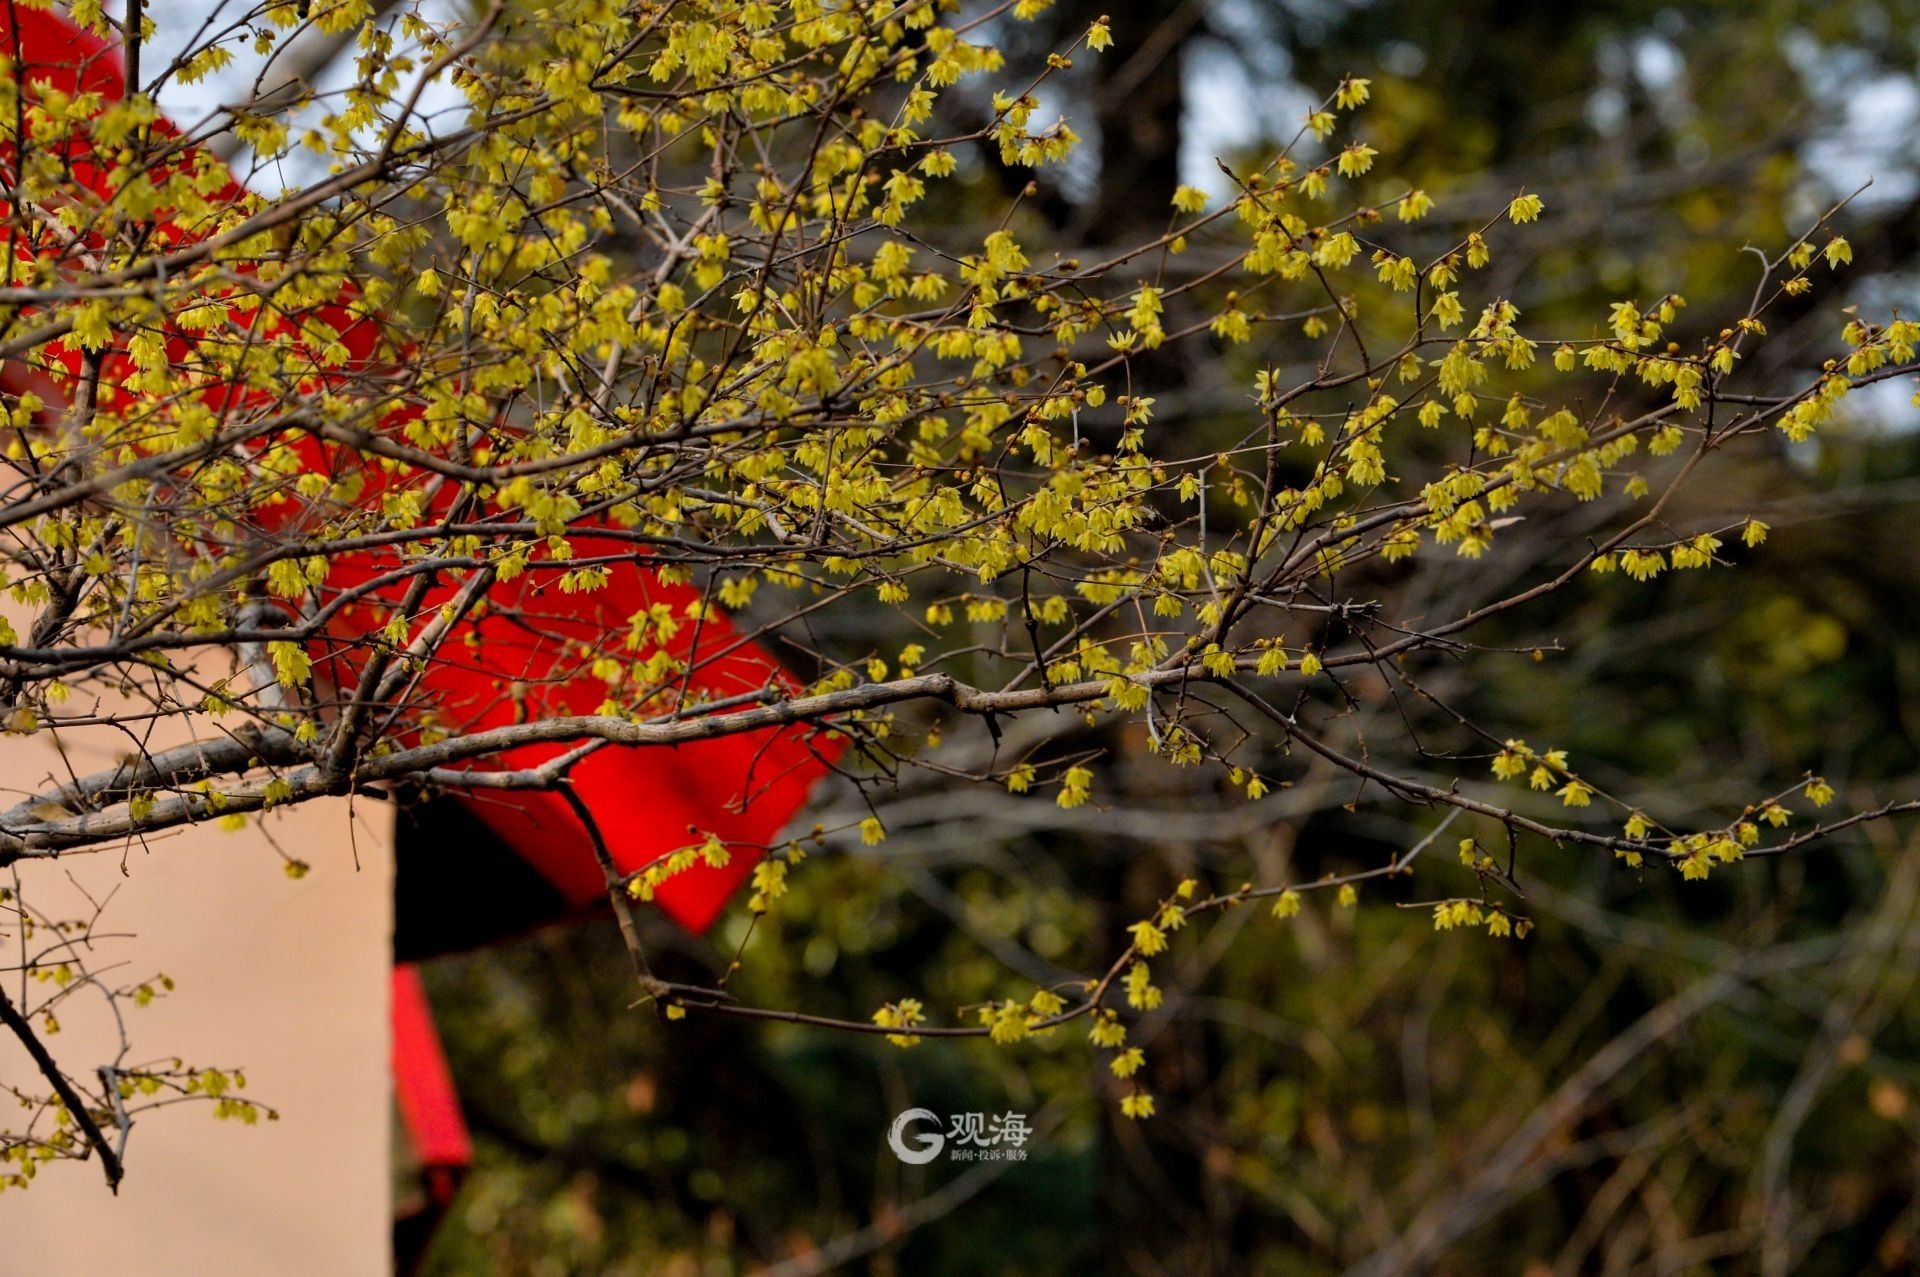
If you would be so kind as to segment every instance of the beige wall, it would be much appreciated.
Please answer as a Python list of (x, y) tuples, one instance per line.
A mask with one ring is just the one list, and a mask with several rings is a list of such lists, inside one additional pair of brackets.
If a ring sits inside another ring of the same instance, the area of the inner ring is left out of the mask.
[[(108, 1194), (96, 1162), (52, 1164), (28, 1190), (0, 1193), (0, 1250), (6, 1271), (49, 1277), (113, 1274), (212, 1277), (373, 1277), (391, 1272), (387, 991), (391, 922), (391, 812), (380, 801), (339, 799), (268, 816), (264, 832), (192, 828), (134, 846), (21, 867), (22, 892), (35, 907), (71, 915), (87, 912), (68, 872), (97, 900), (114, 893), (98, 928), (119, 938), (100, 942), (99, 959), (125, 962), (120, 978), (164, 972), (178, 982), (174, 994), (128, 1015), (135, 1060), (177, 1056), (194, 1065), (245, 1067), (249, 1095), (281, 1112), (281, 1121), (250, 1126), (213, 1120), (209, 1105), (181, 1104), (138, 1119), (127, 1152), (127, 1177), (117, 1198)], [(61, 1013), (63, 1028), (47, 1045), (84, 1078), (117, 1047), (101, 998), (85, 995)], [(50, 731), (0, 738), (0, 807), (65, 769)], [(126, 737), (89, 730), (61, 733), (61, 743), (76, 772), (109, 764)], [(0, 1035), (0, 1079), (33, 1086), (33, 1069), (13, 1037)], [(313, 868), (299, 881), (289, 878), (266, 835)], [(8, 919), (0, 919), (9, 961), (19, 942)]]

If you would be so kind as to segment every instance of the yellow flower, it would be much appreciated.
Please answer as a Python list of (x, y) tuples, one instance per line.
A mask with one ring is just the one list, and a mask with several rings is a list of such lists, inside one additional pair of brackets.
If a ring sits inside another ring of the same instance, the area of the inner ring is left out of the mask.
[(1129, 929), (1135, 947), (1145, 956), (1153, 956), (1165, 950), (1167, 946), (1166, 934), (1151, 922), (1143, 920), (1132, 925)]
[(1369, 171), (1377, 153), (1375, 149), (1362, 143), (1354, 142), (1344, 149), (1337, 160), (1337, 169), (1343, 177), (1352, 178), (1362, 175)]
[(1178, 211), (1195, 214), (1204, 211), (1208, 198), (1205, 192), (1195, 187), (1183, 185), (1178, 187), (1171, 201)]
[(1399, 200), (1396, 206), (1396, 214), (1401, 222), (1411, 222), (1423, 218), (1433, 208), (1433, 201), (1426, 191), (1418, 188), (1410, 191)]

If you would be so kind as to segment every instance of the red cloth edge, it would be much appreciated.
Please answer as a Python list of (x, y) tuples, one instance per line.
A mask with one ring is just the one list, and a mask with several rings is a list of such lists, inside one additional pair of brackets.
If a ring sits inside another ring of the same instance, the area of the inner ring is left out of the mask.
[(422, 1166), (464, 1168), (472, 1164), (472, 1145), (444, 1050), (417, 967), (409, 963), (394, 966), (391, 978), (392, 1064), (396, 1100), (403, 1124)]

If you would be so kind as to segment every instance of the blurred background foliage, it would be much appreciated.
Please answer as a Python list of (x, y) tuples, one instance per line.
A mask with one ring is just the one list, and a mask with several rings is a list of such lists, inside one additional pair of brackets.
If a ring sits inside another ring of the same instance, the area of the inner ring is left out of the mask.
[[(1458, 820), (1400, 880), (1343, 909), (1321, 894), (1285, 923), (1248, 909), (1187, 929), (1155, 968), (1168, 1000), (1134, 1029), (1161, 1115), (1128, 1122), (1076, 1029), (1009, 1048), (929, 1043), (909, 1052), (820, 1030), (631, 1014), (631, 984), (613, 925), (588, 925), (429, 965), (428, 974), (481, 1158), (427, 1260), (430, 1274), (1023, 1273), (1846, 1273), (1912, 1270), (1920, 1160), (1920, 843), (1911, 824), (1871, 825), (1825, 847), (1686, 883), (1571, 849), (1524, 845), (1518, 871), (1537, 930), (1522, 943), (1430, 929), (1425, 913), (1394, 906), (1461, 890), (1454, 842), (1504, 836)], [(1855, 246), (1855, 270), (1776, 316), (1756, 362), (1783, 385), (1803, 378), (1836, 344), (1840, 298), (1911, 299), (1920, 244), (1920, 19), (1909, 0), (1601, 0), (1576, 7), (1509, 0), (1064, 0), (1046, 19), (1004, 32), (1013, 82), (1065, 34), (1110, 14), (1116, 47), (1079, 65), (1058, 103), (1088, 144), (1065, 178), (1022, 201), (1023, 237), (1082, 253), (1161, 231), (1176, 183), (1221, 184), (1212, 158), (1255, 158), (1294, 132), (1303, 107), (1347, 72), (1375, 79), (1367, 131), (1389, 174), (1430, 187), (1444, 208), (1498, 210), (1521, 185), (1543, 194), (1553, 215), (1493, 268), (1529, 316), (1585, 325), (1611, 300), (1686, 294), (1682, 330), (1743, 309), (1756, 274), (1743, 243), (1777, 249), (1871, 175), (1838, 224)], [(1513, 655), (1421, 670), (1421, 682), (1490, 730), (1570, 749), (1588, 774), (1685, 819), (1752, 801), (1763, 778), (1823, 773), (1856, 808), (1914, 795), (1920, 690), (1919, 436), (1903, 389), (1855, 398), (1848, 429), (1720, 469), (1689, 490), (1690, 514), (1755, 515), (1776, 531), (1737, 571), (1678, 573), (1631, 592), (1598, 578), (1507, 615), (1486, 641)], [(892, 837), (878, 848), (830, 834), (750, 937), (744, 910), (703, 939), (659, 929), (652, 942), (688, 976), (720, 971), (746, 945), (733, 988), (753, 1002), (864, 1019), (882, 1001), (918, 995), (937, 1013), (1107, 965), (1122, 928), (1187, 873), (1224, 887), (1375, 867), (1434, 834), (1439, 815), (1380, 800), (1302, 760), (1268, 759), (1291, 786), (1249, 805), (1214, 774), (1147, 761), (1145, 743), (1104, 728), (1054, 749), (1106, 747), (1096, 802), (1074, 811), (907, 774), (879, 806)], [(1161, 430), (1222, 447), (1243, 429), (1252, 366), (1190, 342), (1153, 366)], [(1036, 1130), (1025, 1162), (902, 1166), (883, 1142), (892, 1115), (908, 1107), (1025, 1115)], [(1444, 716), (1373, 674), (1343, 690), (1371, 732), (1467, 749)], [(1381, 582), (1402, 608), (1423, 590), (1502, 590), (1532, 565), (1511, 538), (1472, 571), (1416, 569)], [(944, 212), (960, 241), (1033, 176), (982, 154)], [(851, 791), (825, 790), (811, 819), (838, 830), (866, 813)], [(854, 652), (877, 641), (846, 615), (818, 637)], [(1573, 506), (1529, 545), (1577, 540), (1588, 511)], [(1278, 332), (1255, 353), (1284, 363), (1290, 338)]]

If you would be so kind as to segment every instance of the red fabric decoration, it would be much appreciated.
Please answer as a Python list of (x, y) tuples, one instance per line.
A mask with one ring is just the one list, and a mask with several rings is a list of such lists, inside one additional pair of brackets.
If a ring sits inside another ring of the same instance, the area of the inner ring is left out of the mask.
[[(436, 725), (457, 731), (496, 727), (523, 720), (594, 712), (607, 688), (589, 672), (595, 657), (617, 654), (632, 615), (661, 605), (680, 627), (670, 639), (651, 635), (640, 655), (661, 646), (690, 670), (677, 692), (690, 702), (794, 687), (758, 645), (743, 639), (717, 611), (696, 624), (684, 615), (700, 596), (688, 586), (666, 584), (639, 564), (632, 544), (585, 529), (569, 538), (575, 558), (609, 558), (611, 579), (594, 593), (564, 594), (558, 587), (561, 571), (534, 562), (517, 580), (493, 585), (486, 614), (466, 621), (419, 676), (412, 696), (432, 706)], [(604, 748), (573, 770), (575, 790), (587, 801), (622, 872), (633, 872), (711, 832), (732, 846), (732, 860), (725, 868), (698, 867), (669, 880), (659, 891), (659, 905), (690, 930), (707, 928), (839, 748), (835, 740), (792, 727), (662, 749)], [(604, 897), (605, 884), (585, 832), (564, 801), (554, 794), (494, 790), (459, 794), (473, 812), (577, 907)], [(29, 90), (90, 91), (112, 101), (126, 92), (115, 49), (52, 11), (0, 7), (0, 46)], [(319, 319), (338, 332), (351, 357), (345, 367), (313, 370), (315, 383), (395, 371), (382, 357), (381, 328), (349, 288), (333, 304), (298, 317), (259, 315), (251, 321), (277, 333), (301, 319)], [(366, 656), (357, 641), (386, 621), (387, 609), (375, 602), (341, 609), (328, 636), (312, 645), (317, 670), (345, 687)], [(81, 367), (80, 351), (53, 343), (35, 368), (15, 361), (0, 370), (0, 388), (60, 403)], [(307, 466), (332, 473), (356, 468), (367, 481), (361, 500), (374, 500), (390, 480), (351, 451), (302, 438), (296, 443)], [(396, 555), (369, 553), (335, 558), (326, 588), (350, 590), (399, 565)], [(103, 200), (112, 196), (82, 137), (66, 144), (76, 186)], [(481, 765), (522, 768), (558, 755), (563, 745), (516, 748)], [(129, 366), (125, 351), (108, 351), (101, 384), (115, 385)], [(160, 244), (192, 243), (192, 230), (166, 221), (155, 229)], [(183, 364), (191, 358), (192, 335), (175, 331), (168, 334), (169, 349)], [(440, 584), (423, 602), (426, 615), (456, 595), (457, 583)], [(67, 255), (63, 245), (19, 242), (17, 256)], [(218, 388), (215, 408), (245, 408), (230, 388)], [(379, 603), (391, 604), (406, 592), (406, 582), (377, 590)], [(191, 149), (172, 163), (212, 165), (213, 159)], [(403, 402), (390, 408), (390, 425), (419, 409)], [(245, 191), (229, 174), (228, 198), (240, 201)], [(154, 128), (163, 138), (176, 135), (163, 119)]]
[(466, 1167), (472, 1162), (472, 1146), (448, 1065), (417, 968), (411, 965), (395, 966), (392, 975), (392, 1051), (397, 1106), (422, 1167)]

